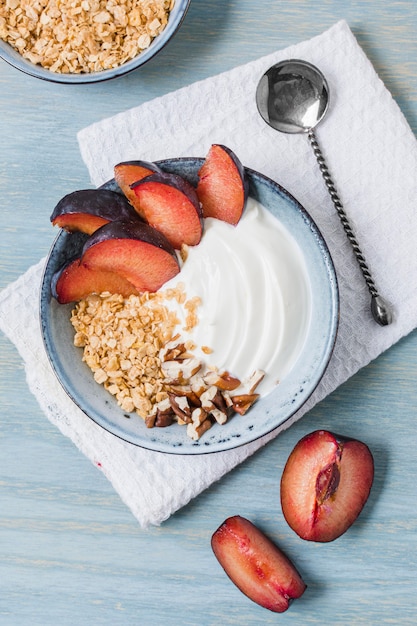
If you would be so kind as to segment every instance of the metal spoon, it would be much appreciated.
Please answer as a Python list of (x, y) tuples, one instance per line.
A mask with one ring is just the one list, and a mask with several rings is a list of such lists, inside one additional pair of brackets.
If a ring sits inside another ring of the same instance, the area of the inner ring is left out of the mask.
[(392, 313), (388, 305), (378, 292), (371, 274), (338, 195), (313, 130), (322, 119), (327, 111), (329, 102), (329, 91), (326, 79), (316, 67), (307, 62), (298, 60), (288, 60), (272, 66), (262, 77), (257, 87), (256, 100), (259, 112), (265, 121), (276, 130), (286, 133), (306, 133), (312, 147), (331, 198), (342, 223), (343, 227), (352, 247), (371, 296), (371, 312), (376, 322), (383, 326), (392, 323)]

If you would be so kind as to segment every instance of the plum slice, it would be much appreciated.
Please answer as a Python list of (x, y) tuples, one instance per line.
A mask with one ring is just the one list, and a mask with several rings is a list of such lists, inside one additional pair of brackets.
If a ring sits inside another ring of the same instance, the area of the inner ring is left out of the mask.
[(317, 430), (303, 437), (297, 444), (289, 456), (281, 478), (281, 505), (284, 516), (288, 524), (302, 539), (319, 542), (329, 542), (339, 537), (350, 527), (359, 515), (367, 500), (373, 483), (374, 469), (373, 457), (368, 447), (363, 442), (345, 437), (323, 430)]
[(148, 176), (162, 171), (157, 165), (151, 162), (139, 160), (118, 163), (114, 168), (114, 177), (120, 188), (126, 197), (133, 206), (137, 203), (136, 196), (130, 186)]
[(242, 215), (248, 195), (248, 183), (246, 179), (244, 167), (232, 150), (220, 144), (213, 144), (210, 149), (201, 168), (198, 173), (199, 179), (196, 190), (205, 218), (211, 217), (219, 219), (234, 225), (238, 223)]
[(175, 276), (180, 270), (178, 258), (174, 249), (164, 235), (146, 223), (137, 220), (125, 222), (119, 221), (111, 222), (103, 226), (90, 236), (84, 244), (81, 257), (83, 264), (90, 269), (117, 273), (133, 284), (139, 292), (155, 292), (166, 282)]
[(202, 234), (203, 224), (200, 204), (194, 187), (186, 180), (177, 174), (165, 173), (159, 173), (146, 177), (131, 186), (136, 196), (139, 207), (139, 211), (149, 224), (164, 234), (175, 249), (180, 249), (183, 244), (194, 246), (200, 242)]
[(139, 217), (125, 197), (118, 193), (107, 189), (86, 189), (72, 192), (63, 197), (55, 207), (51, 215), (50, 220), (54, 226), (58, 226), (69, 232), (80, 231), (89, 235), (106, 223), (117, 220), (139, 219)]
[(66, 263), (53, 277), (52, 282), (52, 292), (54, 296), (60, 304), (65, 304), (78, 301), (85, 298), (91, 294), (99, 294), (107, 291), (116, 294), (120, 294), (124, 297), (138, 293), (134, 285), (127, 280), (123, 276), (111, 271), (105, 271), (97, 269), (93, 270), (82, 264), (80, 257)]
[(237, 587), (254, 602), (269, 610), (280, 613), (287, 610), (292, 600), (298, 598), (304, 593), (306, 586), (296, 568), (288, 558), (265, 534), (246, 518), (236, 515), (225, 520), (213, 535), (211, 543), (215, 555), (228, 576)]

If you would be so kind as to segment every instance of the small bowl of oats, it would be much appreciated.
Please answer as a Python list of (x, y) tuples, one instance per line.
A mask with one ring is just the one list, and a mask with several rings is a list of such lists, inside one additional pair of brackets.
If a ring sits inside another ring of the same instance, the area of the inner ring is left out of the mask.
[(63, 0), (59, 3), (54, 0), (6, 0), (0, 4), (0, 58), (21, 71), (34, 77), (57, 83), (88, 83), (104, 81), (124, 75), (142, 66), (160, 52), (178, 30), (186, 14), (191, 0)]

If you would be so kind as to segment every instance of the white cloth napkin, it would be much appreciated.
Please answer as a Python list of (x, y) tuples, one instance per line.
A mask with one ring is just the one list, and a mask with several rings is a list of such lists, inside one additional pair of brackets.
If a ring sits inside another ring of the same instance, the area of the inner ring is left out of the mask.
[[(417, 326), (417, 209), (417, 143), (401, 112), (356, 41), (347, 24), (343, 21), (317, 37), (177, 91), (90, 126), (79, 133), (80, 148), (94, 184), (98, 185), (112, 177), (114, 163), (132, 158), (153, 160), (179, 156), (205, 156), (212, 143), (223, 143), (235, 151), (243, 163), (271, 177), (288, 189), (312, 215), (322, 232), (332, 253), (339, 280), (341, 303), (340, 330), (330, 366), (315, 393), (293, 418), (292, 423), (354, 373)], [(28, 383), (47, 416), (94, 463), (102, 470), (142, 526), (157, 525), (277, 435), (281, 428), (262, 439), (231, 451), (191, 457), (165, 454), (145, 450), (124, 442), (98, 427), (73, 405), (54, 378), (43, 349), (38, 320), (38, 291), (44, 259), (0, 294), (0, 327), (16, 345), (25, 362)], [(255, 102), (256, 86), (262, 74), (271, 64), (287, 58), (304, 59), (317, 65), (328, 79), (331, 96), (330, 111), (316, 132), (345, 208), (351, 220), (380, 291), (393, 307), (395, 319), (391, 326), (379, 327), (369, 313), (370, 298), (348, 242), (324, 185), (306, 135), (283, 135), (268, 127), (258, 115)]]

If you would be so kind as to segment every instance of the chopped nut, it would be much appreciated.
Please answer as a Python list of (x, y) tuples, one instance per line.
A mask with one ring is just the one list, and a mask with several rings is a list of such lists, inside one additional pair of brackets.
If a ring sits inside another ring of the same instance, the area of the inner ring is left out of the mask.
[(206, 389), (207, 387), (203, 379), (199, 373), (198, 373), (191, 377), (189, 382), (191, 386), (192, 391), (196, 394), (196, 396), (200, 398), (202, 394)]
[(155, 422), (154, 423), (154, 427), (167, 427), (173, 424), (174, 422), (174, 414), (171, 410), (171, 412), (160, 411), (158, 410), (156, 414)]
[(168, 394), (171, 393), (178, 397), (183, 396), (187, 398), (189, 406), (192, 407), (196, 407), (200, 406), (200, 400), (196, 393), (195, 393), (188, 384), (186, 385), (170, 385), (165, 387)]
[(170, 401), (168, 397), (167, 397), (155, 404), (153, 408), (153, 414), (156, 414), (157, 411), (163, 412), (167, 412), (172, 411)]
[(209, 419), (205, 419), (200, 425), (197, 425), (191, 422), (191, 423), (187, 425), (187, 434), (190, 438), (194, 440), (198, 440), (205, 432), (211, 428), (212, 423)]
[(215, 407), (213, 400), (216, 395), (218, 390), (217, 389), (214, 385), (211, 386), (205, 389), (205, 391), (201, 394), (200, 399), (201, 405), (204, 409), (208, 411), (208, 412)]
[(179, 361), (175, 360), (162, 362), (162, 370), (168, 380), (175, 383), (175, 382), (180, 383), (187, 381), (201, 369), (201, 362), (195, 358), (189, 358)]
[(228, 418), (227, 413), (224, 412), (216, 408), (210, 411), (210, 415), (212, 415), (216, 421), (217, 423), (222, 425), (225, 424)]
[(263, 379), (265, 375), (265, 372), (261, 370), (255, 370), (246, 383), (249, 389), (248, 390), (249, 394), (253, 394), (255, 390), (260, 383)]
[(240, 386), (241, 381), (235, 377), (232, 376), (227, 372), (220, 373), (216, 371), (209, 371), (204, 377), (204, 381), (211, 385), (214, 385), (220, 389), (227, 390), (233, 390)]
[[(176, 360), (182, 358), (189, 358), (191, 355), (187, 353), (184, 343), (179, 344), (171, 341), (165, 347), (161, 349), (159, 354), (161, 361), (167, 361)], [(187, 354), (187, 357), (182, 355)]]
[(197, 426), (201, 425), (207, 418), (208, 414), (202, 407), (198, 407), (193, 410), (191, 417), (192, 423)]
[(156, 418), (156, 413), (154, 413), (147, 416), (146, 416), (145, 420), (145, 424), (147, 428), (152, 428), (155, 426)]
[(154, 405), (152, 412), (145, 417), (145, 423), (148, 428), (159, 427), (164, 427), (168, 426), (172, 424), (174, 420), (174, 416), (169, 399), (165, 398)]
[(223, 393), (218, 389), (217, 392), (212, 401), (214, 405), (218, 410), (227, 415), (228, 411), (228, 405), (225, 398)]
[(234, 410), (241, 415), (244, 415), (247, 411), (254, 403), (259, 397), (259, 394), (244, 394), (232, 396), (232, 401)]
[(176, 396), (171, 393), (168, 394), (169, 398), (170, 406), (173, 412), (180, 418), (183, 423), (191, 422), (191, 408), (189, 404), (186, 396)]

